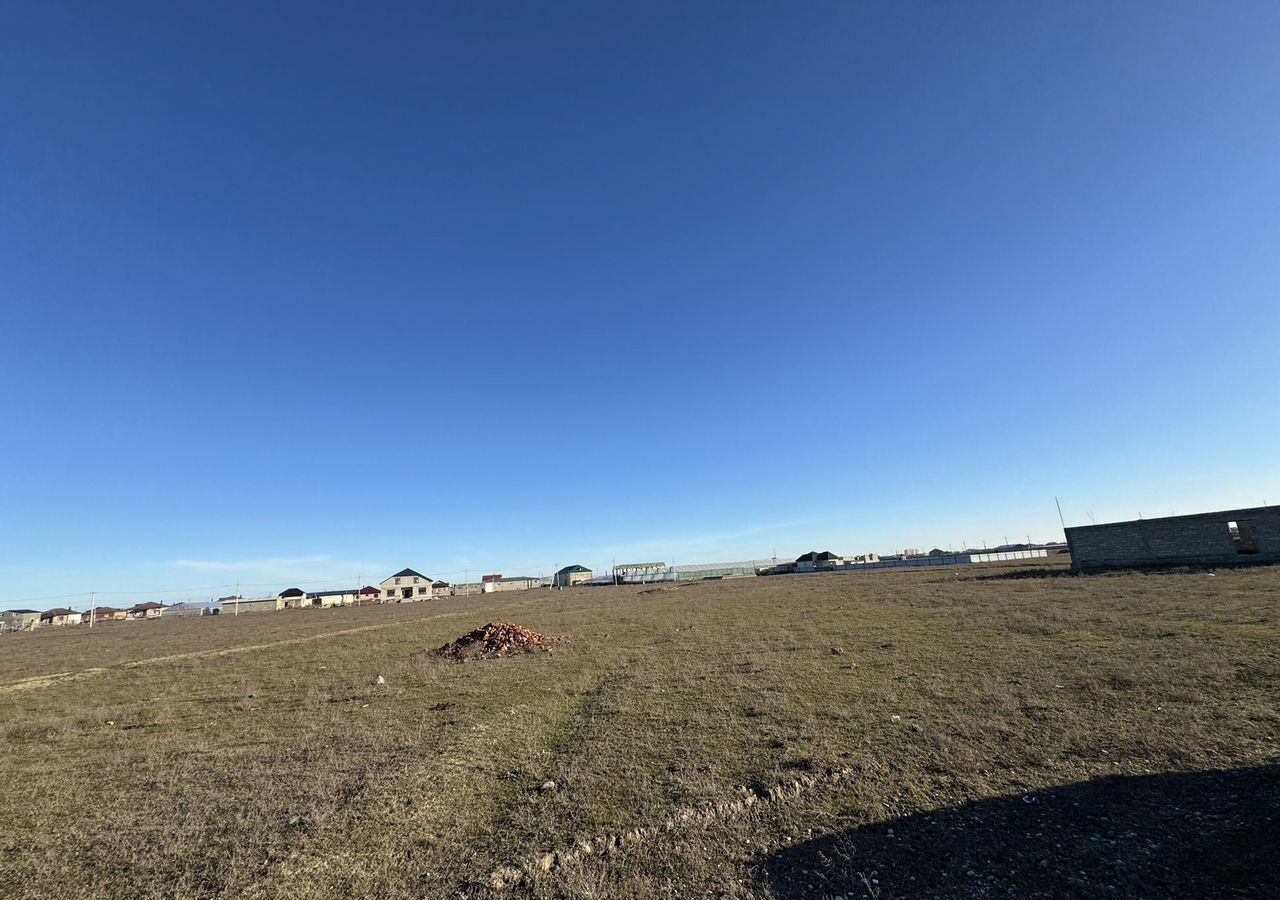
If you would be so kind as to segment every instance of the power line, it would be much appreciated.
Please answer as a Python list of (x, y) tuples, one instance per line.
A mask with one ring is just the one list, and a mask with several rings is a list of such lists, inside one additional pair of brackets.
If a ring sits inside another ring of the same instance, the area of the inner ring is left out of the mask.
[(53, 596), (26, 598), (18, 599), (5, 602), (14, 604), (23, 603), (30, 603), (41, 602), (51, 600), (72, 599), (86, 596), (91, 592), (83, 591), (78, 593)]

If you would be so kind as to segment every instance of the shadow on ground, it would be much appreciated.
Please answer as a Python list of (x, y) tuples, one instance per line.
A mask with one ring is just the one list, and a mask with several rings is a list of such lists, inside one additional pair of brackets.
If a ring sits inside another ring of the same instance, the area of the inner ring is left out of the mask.
[(1066, 578), (1078, 577), (1076, 573), (1070, 569), (1026, 566), (997, 573), (974, 575), (974, 581), (997, 581), (1035, 579)]
[(1197, 773), (1105, 778), (1056, 788), (1033, 795), (1000, 798), (856, 829), (797, 845), (764, 858), (760, 874), (780, 898), (1012, 898), (1280, 898), (1280, 764), (1261, 767)]

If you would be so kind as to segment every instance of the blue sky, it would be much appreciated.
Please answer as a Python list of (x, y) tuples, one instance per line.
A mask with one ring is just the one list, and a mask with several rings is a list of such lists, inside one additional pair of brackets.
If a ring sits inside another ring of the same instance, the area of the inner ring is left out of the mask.
[(1280, 8), (1275, 4), (467, 3), (447, 4), (20, 4), (5, 10), (0, 37), (0, 363), (5, 399), (0, 430), (0, 606), (42, 605), (59, 595), (204, 597), (239, 581), (247, 594), (287, 585), (375, 581), (406, 565), (456, 581), (465, 571), (517, 574), (641, 557), (687, 562), (793, 555), (818, 546), (846, 553), (1061, 537), (1053, 496), (1071, 524), (1280, 501), (1280, 350)]

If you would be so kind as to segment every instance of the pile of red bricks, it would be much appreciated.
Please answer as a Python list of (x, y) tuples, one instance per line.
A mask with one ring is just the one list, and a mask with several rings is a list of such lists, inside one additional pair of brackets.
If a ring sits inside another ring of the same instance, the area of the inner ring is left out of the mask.
[(551, 646), (561, 639), (544, 635), (518, 625), (507, 623), (490, 623), (467, 634), (439, 648), (436, 653), (441, 656), (457, 660), (479, 657), (494, 658), (542, 650), (551, 653)]

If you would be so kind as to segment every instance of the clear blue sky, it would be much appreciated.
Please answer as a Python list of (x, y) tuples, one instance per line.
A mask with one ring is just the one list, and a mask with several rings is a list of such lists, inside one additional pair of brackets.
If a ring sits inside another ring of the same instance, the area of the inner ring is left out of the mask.
[(1059, 495), (1069, 524), (1280, 501), (1280, 4), (1260, 3), (409, 3), (49, 3), (10, 4), (0, 27), (0, 325), (4, 406), (0, 434), (0, 607), (93, 590), (205, 596), (239, 580), (247, 594), (296, 583), (375, 581), (406, 565), (456, 581), (466, 570), (518, 574), (639, 557), (688, 562), (796, 554), (815, 547), (851, 552), (1062, 537), (1052, 499)]

